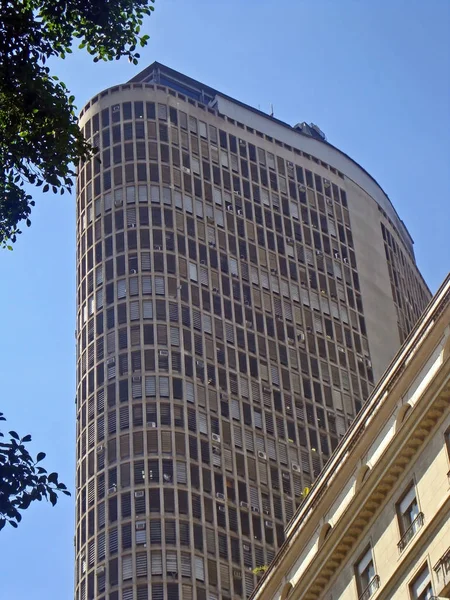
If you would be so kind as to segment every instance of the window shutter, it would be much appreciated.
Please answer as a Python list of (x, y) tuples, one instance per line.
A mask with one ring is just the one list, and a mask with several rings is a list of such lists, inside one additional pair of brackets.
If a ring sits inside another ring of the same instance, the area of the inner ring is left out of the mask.
[(145, 294), (151, 294), (152, 292), (152, 284), (151, 277), (146, 275), (142, 277), (142, 293)]
[(194, 557), (195, 565), (195, 576), (196, 580), (203, 581), (204, 581), (204, 565), (203, 558), (201, 557), (196, 556)]
[(155, 291), (156, 295), (165, 295), (165, 282), (164, 277), (158, 277), (155, 277)]
[[(147, 575), (147, 553), (145, 552), (140, 552), (136, 554), (136, 575), (139, 577), (146, 577)], [(135, 532), (138, 533), (143, 533), (145, 538), (145, 530), (143, 531)]]
[(133, 575), (132, 564), (132, 557), (131, 555), (129, 556), (124, 556), (122, 559), (122, 580), (125, 580), (132, 579)]
[(178, 573), (177, 556), (176, 552), (167, 552), (166, 557), (166, 570), (168, 575), (170, 574), (174, 575)]
[(154, 575), (162, 575), (162, 555), (160, 551), (151, 551), (151, 574)]
[(185, 577), (190, 578), (191, 576), (191, 559), (190, 554), (182, 553), (181, 556), (181, 573), (182, 577)]
[(151, 397), (155, 397), (156, 395), (156, 377), (154, 376), (146, 376), (145, 381), (145, 392), (146, 396)]

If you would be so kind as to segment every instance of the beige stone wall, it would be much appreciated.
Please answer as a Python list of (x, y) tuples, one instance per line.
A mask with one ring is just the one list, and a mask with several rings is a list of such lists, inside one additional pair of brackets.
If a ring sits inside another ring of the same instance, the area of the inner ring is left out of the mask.
[[(359, 557), (369, 543), (372, 547), (376, 572), (380, 578), (380, 590), (377, 594), (377, 599), (410, 600), (409, 586), (427, 561), (435, 591), (437, 582), (433, 568), (449, 547), (450, 541), (450, 485), (448, 475), (450, 464), (443, 433), (450, 427), (450, 414), (447, 414), (409, 469), (404, 473), (387, 499), (382, 510), (374, 518), (372, 526), (341, 569), (335, 580), (331, 582), (327, 592), (322, 597), (326, 600), (356, 600), (358, 596), (353, 568)], [(397, 545), (400, 540), (400, 534), (395, 505), (409, 485), (411, 481), (415, 482), (419, 508), (424, 515), (424, 524), (400, 554)]]

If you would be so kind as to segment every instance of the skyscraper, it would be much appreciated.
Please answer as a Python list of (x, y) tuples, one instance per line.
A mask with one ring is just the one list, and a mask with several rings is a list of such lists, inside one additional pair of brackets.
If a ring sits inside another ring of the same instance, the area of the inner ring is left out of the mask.
[(283, 540), (283, 528), (301, 501), (304, 488), (310, 485), (431, 297), (417, 269), (410, 236), (382, 188), (361, 166), (329, 143), (316, 125), (300, 123), (293, 127), (155, 62), (128, 83), (105, 90), (85, 105), (79, 120), (86, 137), (99, 149), (99, 158), (79, 166), (77, 200), (78, 342), (76, 552), (76, 600), (215, 600), (249, 596), (256, 582), (256, 574), (269, 563)]

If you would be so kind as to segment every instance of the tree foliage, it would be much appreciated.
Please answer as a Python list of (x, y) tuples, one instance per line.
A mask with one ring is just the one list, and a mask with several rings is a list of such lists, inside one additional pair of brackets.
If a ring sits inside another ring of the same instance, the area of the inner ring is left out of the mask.
[(153, 0), (0, 0), (0, 246), (10, 247), (20, 232), (20, 223), (24, 221), (29, 227), (31, 209), (34, 204), (28, 185), (40, 187), (45, 192), (63, 193), (72, 190), (75, 163), (92, 155), (93, 150), (84, 139), (77, 125), (74, 99), (65, 84), (52, 74), (47, 64), (48, 59), (55, 57), (64, 59), (71, 52), (74, 41), (91, 55), (94, 61), (119, 59), (124, 56), (136, 65), (139, 57), (136, 48), (145, 46), (149, 36), (139, 34), (145, 16), (151, 14)]
[[(6, 437), (0, 431), (0, 531), (8, 521), (15, 529), (22, 518), (21, 511), (27, 509), (33, 501), (39, 501), (46, 499), (55, 505), (60, 494), (71, 495), (65, 485), (58, 480), (58, 474), (54, 472), (49, 474), (39, 463), (45, 458), (45, 453), (40, 452), (34, 460), (24, 445), (31, 441), (31, 436), (27, 435), (22, 438), (14, 431), (9, 431), (9, 441), (2, 441)], [(4, 415), (0, 412), (0, 421), (5, 421)]]

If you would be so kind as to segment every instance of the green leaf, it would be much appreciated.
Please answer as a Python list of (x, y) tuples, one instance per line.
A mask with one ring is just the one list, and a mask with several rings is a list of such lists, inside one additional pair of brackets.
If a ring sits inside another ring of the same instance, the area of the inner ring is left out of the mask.
[(36, 463), (41, 462), (46, 456), (47, 455), (43, 452), (39, 452), (36, 459)]

